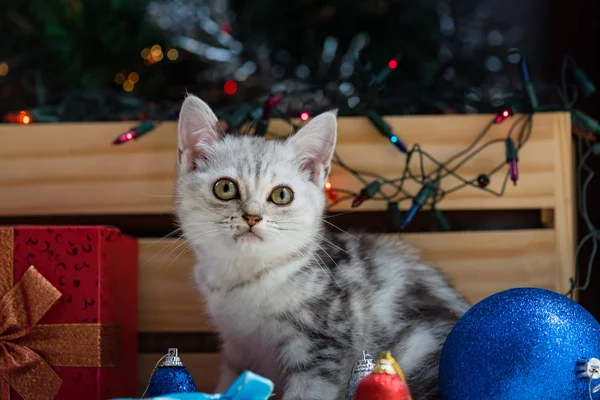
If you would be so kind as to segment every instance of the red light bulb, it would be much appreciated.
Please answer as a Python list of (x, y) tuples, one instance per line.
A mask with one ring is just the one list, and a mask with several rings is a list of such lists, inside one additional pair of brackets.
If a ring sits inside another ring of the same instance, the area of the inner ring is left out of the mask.
[(10, 122), (15, 123), (28, 124), (32, 122), (32, 118), (27, 111), (21, 111), (18, 113), (10, 113), (4, 116), (4, 120)]
[(512, 109), (508, 108), (507, 108), (498, 113), (493, 121), (497, 124), (502, 122), (513, 114)]
[(310, 117), (310, 114), (307, 112), (302, 112), (300, 115), (300, 119), (303, 121), (307, 121)]
[(398, 64), (397, 60), (393, 59), (388, 62), (388, 66), (390, 69), (394, 69), (397, 68)]
[(228, 34), (231, 34), (232, 30), (232, 26), (231, 26), (230, 22), (226, 21), (221, 24), (221, 31)]
[(233, 95), (237, 92), (238, 88), (238, 86), (236, 82), (232, 80), (229, 80), (225, 82), (224, 87), (224, 93), (228, 95)]
[(125, 142), (129, 141), (135, 138), (136, 136), (134, 132), (133, 131), (129, 131), (124, 134), (116, 138), (113, 142), (113, 144), (121, 144)]
[(333, 190), (332, 189), (332, 184), (330, 180), (328, 179), (325, 184), (325, 189), (327, 194), (329, 198), (334, 204), (338, 202), (338, 198), (337, 193)]

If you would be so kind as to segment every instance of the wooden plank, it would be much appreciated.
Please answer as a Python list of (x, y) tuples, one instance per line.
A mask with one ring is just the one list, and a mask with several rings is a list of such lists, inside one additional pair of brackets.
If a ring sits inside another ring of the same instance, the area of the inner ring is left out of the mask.
[[(173, 186), (175, 175), (176, 123), (166, 121), (153, 132), (137, 141), (118, 146), (110, 145), (113, 139), (134, 125), (130, 123), (55, 124), (9, 125), (0, 126), (0, 216), (103, 214), (159, 214), (172, 212)], [(439, 205), (439, 209), (524, 209), (553, 208), (555, 200), (555, 177), (559, 160), (551, 156), (560, 137), (564, 142), (569, 135), (567, 113), (548, 113), (535, 115), (531, 139), (520, 153), (520, 181), (516, 187), (509, 187), (504, 197), (500, 198), (473, 188), (467, 188), (451, 194)], [(457, 115), (453, 116), (412, 116), (385, 118), (407, 145), (417, 144), (438, 159), (443, 160), (468, 146), (492, 117), (488, 115)], [(362, 117), (339, 119), (338, 152), (346, 163), (356, 169), (369, 171), (388, 178), (401, 176), (405, 158)], [(502, 142), (489, 147), (458, 171), (463, 175), (472, 179), (505, 159)], [(333, 186), (357, 192), (363, 186), (355, 178), (338, 168), (333, 168), (332, 175)], [(492, 128), (486, 140), (504, 138), (511, 124), (510, 120)], [(387, 205), (382, 202), (367, 202), (359, 210), (383, 210)], [(283, 134), (290, 130), (283, 121), (272, 121), (272, 131)], [(502, 177), (495, 174), (490, 187), (498, 189)], [(450, 177), (442, 185), (446, 189), (455, 185), (455, 180)], [(348, 209), (349, 201), (336, 206), (336, 210)], [(406, 187), (411, 193), (419, 189), (414, 184)], [(431, 171), (432, 163), (424, 162), (425, 171)]]
[(178, 239), (140, 239), (139, 244), (139, 279), (138, 326), (140, 331), (154, 332), (167, 331), (182, 332), (186, 331), (207, 332), (215, 330), (202, 310), (202, 301), (199, 293), (196, 289), (192, 275), (192, 269), (196, 259), (185, 241)]
[[(563, 135), (564, 130), (570, 129), (571, 123), (570, 118), (557, 118), (553, 126), (554, 144), (555, 174), (556, 179), (555, 186), (555, 193), (554, 226), (557, 234), (556, 247), (557, 265), (556, 284), (561, 293), (566, 293), (570, 288), (570, 278), (574, 275), (575, 261), (575, 249), (577, 245), (576, 230), (576, 197), (574, 180), (575, 176), (575, 150), (570, 136)], [(578, 292), (573, 296), (577, 300)]]
[[(423, 259), (431, 263), (448, 275), (458, 289), (473, 303), (496, 292), (513, 287), (531, 286), (557, 290), (561, 288), (558, 276), (566, 276), (560, 269), (555, 253), (556, 243), (556, 233), (552, 230), (538, 230), (463, 232), (412, 234), (398, 236), (421, 250)], [(212, 327), (202, 311), (201, 302), (190, 277), (194, 261), (192, 254), (180, 239), (167, 239), (159, 241), (152, 239), (141, 239), (140, 248), (139, 330), (143, 332), (165, 332), (213, 331)]]
[[(218, 354), (181, 353), (180, 356), (184, 364), (194, 379), (198, 391), (207, 393), (211, 393), (215, 390), (218, 377), (220, 358)], [(148, 383), (154, 367), (163, 354), (146, 353), (138, 354), (138, 396), (142, 395)]]

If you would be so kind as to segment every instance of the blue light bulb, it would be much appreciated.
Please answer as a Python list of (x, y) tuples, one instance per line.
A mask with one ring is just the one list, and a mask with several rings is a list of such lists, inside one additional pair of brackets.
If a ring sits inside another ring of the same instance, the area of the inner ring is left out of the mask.
[(395, 136), (391, 136), (390, 140), (391, 140), (392, 143), (396, 143), (398, 140), (399, 139)]

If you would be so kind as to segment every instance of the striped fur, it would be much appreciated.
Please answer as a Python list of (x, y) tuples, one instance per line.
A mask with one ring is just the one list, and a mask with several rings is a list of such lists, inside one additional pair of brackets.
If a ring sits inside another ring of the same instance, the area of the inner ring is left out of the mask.
[[(190, 95), (182, 108), (179, 133), (179, 176), (177, 184), (177, 214), (185, 236), (197, 255), (194, 277), (222, 339), (223, 364), (217, 391), (224, 391), (243, 369), (249, 369), (272, 379), (282, 400), (334, 400), (343, 397), (352, 366), (364, 348), (372, 354), (389, 349), (405, 371), (414, 400), (439, 400), (437, 372), (442, 345), (447, 335), (468, 306), (436, 270), (420, 262), (417, 253), (402, 241), (385, 236), (348, 233), (331, 234), (324, 232), (322, 216), (325, 204), (323, 185), (329, 170), (335, 139), (335, 113), (326, 113), (316, 118), (289, 141), (269, 141), (259, 138), (218, 135), (216, 119), (206, 104)], [(241, 198), (228, 201), (219, 200), (213, 193), (213, 182), (225, 177), (236, 180)], [(289, 186), (295, 193), (294, 201), (288, 206), (278, 206), (267, 200), (272, 189), (279, 185)], [(236, 236), (250, 229), (241, 216), (245, 213), (260, 215), (263, 219), (251, 229), (260, 239)]]

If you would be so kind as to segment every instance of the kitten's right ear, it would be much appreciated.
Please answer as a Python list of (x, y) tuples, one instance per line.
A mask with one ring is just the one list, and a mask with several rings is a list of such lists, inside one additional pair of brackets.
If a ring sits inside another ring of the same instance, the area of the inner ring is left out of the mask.
[(221, 139), (220, 129), (217, 118), (211, 109), (204, 101), (193, 95), (188, 95), (183, 103), (180, 112), (178, 126), (178, 139), (177, 170), (181, 174), (191, 171), (195, 169), (198, 161), (206, 161), (208, 149), (212, 144)]

